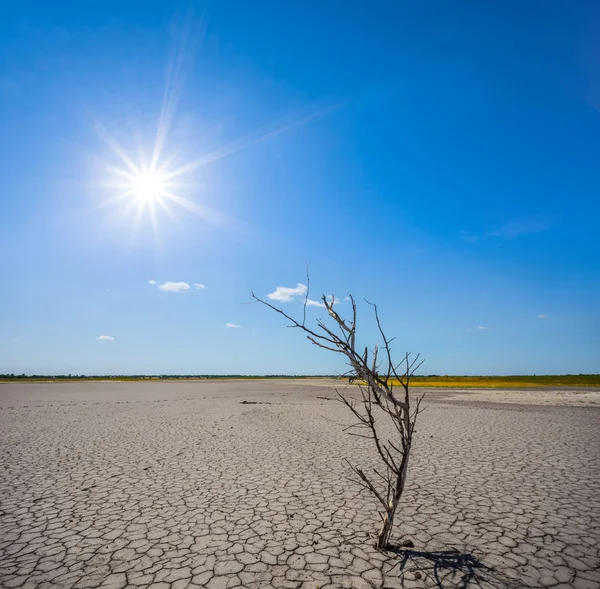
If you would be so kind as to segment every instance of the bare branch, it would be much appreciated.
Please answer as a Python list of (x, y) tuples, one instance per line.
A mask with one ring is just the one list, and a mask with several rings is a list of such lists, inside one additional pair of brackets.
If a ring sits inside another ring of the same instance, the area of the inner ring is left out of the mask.
[(310, 279), (308, 267), (308, 263), (306, 261), (306, 277), (307, 287), (304, 300), (303, 309), (303, 316), (302, 327), (304, 327), (306, 323), (306, 312), (308, 301), (310, 289)]
[[(382, 519), (382, 526), (378, 536), (377, 547), (385, 548), (390, 540), (395, 514), (405, 486), (410, 453), (417, 417), (422, 412), (421, 403), (423, 395), (416, 399), (412, 408), (409, 393), (410, 379), (423, 363), (418, 353), (413, 357), (407, 352), (400, 362), (394, 362), (391, 347), (394, 338), (388, 339), (382, 327), (377, 305), (366, 301), (372, 307), (382, 346), (375, 345), (371, 355), (367, 346), (362, 353), (356, 350), (357, 305), (354, 298), (349, 294), (352, 310), (352, 321), (345, 320), (334, 308), (336, 301), (334, 295), (320, 297), (333, 325), (317, 319), (317, 330), (306, 326), (306, 309), (308, 305), (310, 281), (307, 268), (307, 288), (304, 300), (302, 322), (297, 321), (283, 310), (251, 293), (254, 300), (263, 304), (286, 318), (292, 327), (301, 329), (312, 344), (319, 347), (345, 356), (348, 361), (350, 380), (358, 379), (360, 395), (357, 399), (344, 391), (336, 390), (337, 396), (354, 418), (355, 422), (342, 428), (350, 435), (367, 440), (371, 443), (380, 467), (371, 466), (376, 479), (369, 478), (362, 469), (345, 460), (358, 478), (357, 482), (381, 504), (383, 511), (379, 514)], [(398, 396), (394, 389), (395, 382), (400, 383), (402, 395)], [(379, 426), (379, 418), (391, 426)], [(389, 436), (390, 428), (393, 434), (391, 440)]]
[(370, 490), (386, 509), (387, 509), (387, 503), (378, 491), (365, 474), (361, 469), (354, 466), (346, 460), (351, 468), (359, 477), (366, 487)]

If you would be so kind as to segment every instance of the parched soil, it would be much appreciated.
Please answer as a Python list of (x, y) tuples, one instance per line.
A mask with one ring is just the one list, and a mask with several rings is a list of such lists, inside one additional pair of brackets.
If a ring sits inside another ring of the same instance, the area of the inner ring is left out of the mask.
[(350, 422), (346, 410), (334, 399), (334, 381), (264, 381), (0, 384), (0, 588), (41, 588), (150, 587), (158, 589), (262, 587), (290, 588), (541, 587), (596, 589), (600, 586), (600, 411), (585, 390), (537, 391), (538, 397), (523, 397), (532, 391), (426, 391), (426, 409), (420, 418), (409, 474), (410, 483), (397, 520), (396, 542), (413, 544), (382, 554), (372, 546), (378, 519), (375, 502), (352, 480), (344, 457), (366, 468), (372, 453), (367, 440), (349, 436), (342, 429)]

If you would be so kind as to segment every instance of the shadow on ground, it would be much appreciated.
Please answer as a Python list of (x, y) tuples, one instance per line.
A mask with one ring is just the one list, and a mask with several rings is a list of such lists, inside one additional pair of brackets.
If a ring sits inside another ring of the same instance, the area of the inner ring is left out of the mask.
[(392, 546), (387, 549), (401, 556), (399, 564), (399, 573), (403, 588), (408, 580), (411, 587), (415, 586), (414, 582), (421, 580), (424, 586), (442, 589), (467, 589), (471, 588), (502, 589), (514, 589), (516, 586), (513, 581), (498, 575), (492, 568), (487, 566), (471, 554), (464, 554), (457, 550), (437, 551), (420, 551), (399, 547)]

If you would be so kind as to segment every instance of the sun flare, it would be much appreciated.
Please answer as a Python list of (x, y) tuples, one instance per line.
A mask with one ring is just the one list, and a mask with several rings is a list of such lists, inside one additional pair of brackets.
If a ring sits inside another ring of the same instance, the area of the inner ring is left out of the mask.
[(155, 233), (158, 229), (158, 211), (161, 210), (173, 218), (170, 205), (175, 204), (193, 211), (196, 205), (176, 193), (183, 187), (181, 180), (182, 173), (170, 171), (168, 167), (170, 160), (148, 164), (145, 163), (146, 159), (143, 155), (137, 163), (117, 145), (113, 143), (115, 153), (119, 156), (125, 165), (121, 166), (111, 166), (107, 169), (111, 179), (106, 185), (117, 191), (116, 195), (105, 201), (104, 205), (123, 203), (126, 211), (134, 211), (134, 227), (140, 224), (142, 216), (149, 214)]
[(166, 177), (152, 170), (141, 170), (136, 174), (134, 174), (131, 183), (132, 196), (142, 204), (150, 204), (161, 198), (167, 189), (167, 184)]

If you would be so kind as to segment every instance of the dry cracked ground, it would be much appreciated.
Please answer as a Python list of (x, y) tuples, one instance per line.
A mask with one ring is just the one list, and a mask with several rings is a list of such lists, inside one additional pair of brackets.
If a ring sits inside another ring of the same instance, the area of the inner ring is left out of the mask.
[(378, 520), (375, 503), (350, 479), (345, 457), (365, 466), (371, 453), (366, 441), (342, 432), (348, 417), (340, 404), (331, 400), (335, 392), (330, 382), (288, 381), (193, 382), (0, 384), (0, 586), (4, 588), (149, 588), (158, 589), (263, 587), (286, 588), (538, 587), (596, 589), (600, 586), (600, 409), (581, 403), (578, 390), (560, 393), (574, 402), (538, 405), (481, 402), (481, 394), (429, 391), (427, 408), (421, 416), (410, 473), (410, 485), (398, 518), (396, 542), (411, 540), (414, 546), (385, 554), (374, 550), (372, 534)]

